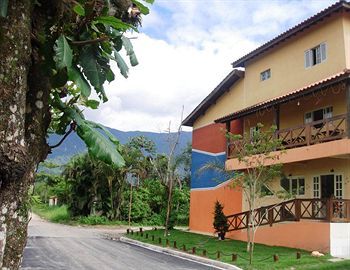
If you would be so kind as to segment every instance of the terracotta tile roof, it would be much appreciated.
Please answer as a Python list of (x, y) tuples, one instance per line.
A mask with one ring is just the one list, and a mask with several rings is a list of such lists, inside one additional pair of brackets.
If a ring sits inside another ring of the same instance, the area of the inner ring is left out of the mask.
[(225, 91), (229, 90), (232, 85), (241, 78), (245, 77), (244, 76), (244, 71), (243, 71), (235, 69), (229, 73), (225, 78), (197, 107), (187, 116), (185, 120), (183, 120), (182, 125), (189, 126), (193, 126), (194, 121), (208, 109), (211, 105), (217, 101), (217, 99), (221, 97), (221, 95), (225, 93)]
[(235, 119), (250, 114), (259, 110), (263, 108), (267, 108), (279, 103), (282, 103), (292, 99), (300, 97), (301, 95), (305, 95), (329, 85), (340, 81), (345, 78), (349, 78), (350, 72), (349, 68), (342, 71), (324, 79), (298, 89), (292, 91), (286, 94), (270, 99), (264, 101), (256, 104), (222, 117), (215, 120), (216, 123), (221, 123)]
[(339, 12), (343, 10), (350, 11), (350, 3), (343, 1), (339, 1), (311, 17), (307, 19), (302, 22), (279, 35), (246, 55), (233, 62), (232, 65), (234, 68), (241, 67), (245, 67), (245, 63), (259, 55), (264, 53), (289, 38), (290, 38), (312, 26), (313, 25), (318, 23), (327, 17), (329, 17), (332, 13)]

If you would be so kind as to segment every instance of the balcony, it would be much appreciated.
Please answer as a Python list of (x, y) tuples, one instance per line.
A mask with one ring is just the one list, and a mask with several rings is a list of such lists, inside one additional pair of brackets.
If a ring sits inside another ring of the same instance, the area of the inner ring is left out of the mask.
[[(321, 143), (328, 142), (345, 138), (349, 138), (349, 134), (347, 132), (347, 126), (348, 118), (347, 114), (342, 114), (334, 117), (312, 122), (302, 125), (280, 130), (276, 131), (275, 136), (281, 140), (284, 149), (289, 149), (307, 146), (315, 145)], [(227, 147), (227, 159), (236, 158), (241, 149), (243, 144), (243, 140), (238, 141), (228, 142)]]

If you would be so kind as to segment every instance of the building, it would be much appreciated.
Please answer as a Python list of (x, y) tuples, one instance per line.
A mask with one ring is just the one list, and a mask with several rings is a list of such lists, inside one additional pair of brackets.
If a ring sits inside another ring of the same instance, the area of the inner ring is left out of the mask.
[[(350, 256), (350, 184), (350, 4), (344, 1), (340, 1), (283, 33), (232, 63), (233, 70), (191, 113), (182, 123), (193, 128), (192, 177), (190, 215), (190, 229), (194, 231), (213, 232), (212, 222), (214, 202), (218, 200), (224, 204), (225, 214), (230, 216), (230, 238), (246, 240), (245, 223), (247, 206), (241, 190), (231, 187), (231, 180), (222, 182), (216, 172), (197, 173), (199, 168), (210, 161), (216, 160), (225, 165), (227, 170), (239, 171), (247, 169), (235, 156), (235, 146), (227, 142), (224, 131), (240, 134), (249, 134), (255, 131), (258, 122), (265, 126), (276, 125), (278, 129), (276, 134), (282, 140), (286, 150), (280, 160), (283, 164), (283, 172), (286, 177), (274, 180), (267, 188), (273, 191), (285, 189), (291, 192), (296, 199), (280, 204), (274, 212), (269, 213), (268, 220), (261, 223), (273, 226), (260, 226), (255, 242), (329, 252), (336, 256)], [(276, 196), (266, 196), (259, 201), (260, 205), (265, 206), (282, 202)]]

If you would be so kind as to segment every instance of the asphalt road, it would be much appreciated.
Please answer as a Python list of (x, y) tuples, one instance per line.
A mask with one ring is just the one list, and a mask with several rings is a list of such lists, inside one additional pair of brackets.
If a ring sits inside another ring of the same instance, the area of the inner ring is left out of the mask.
[[(112, 232), (111, 230), (87, 228), (69, 226), (51, 223), (41, 220), (35, 215), (29, 225), (29, 235), (27, 245), (25, 249), (22, 265), (22, 270), (47, 270), (52, 269), (67, 270), (71, 269), (78, 270), (106, 270), (110, 269), (117, 270), (158, 270), (172, 269), (176, 270), (217, 269), (210, 266), (203, 265), (172, 256), (159, 253), (138, 247), (115, 241), (104, 239), (103, 234)], [(113, 234), (122, 232), (113, 230)]]

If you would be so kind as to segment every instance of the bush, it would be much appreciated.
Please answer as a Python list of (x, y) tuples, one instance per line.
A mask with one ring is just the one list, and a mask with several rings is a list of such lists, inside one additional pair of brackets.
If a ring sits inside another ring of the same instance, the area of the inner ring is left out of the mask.
[(109, 223), (109, 220), (104, 216), (100, 216), (93, 215), (89, 216), (79, 217), (77, 221), (78, 221), (78, 223), (89, 225), (94, 225), (105, 224)]

